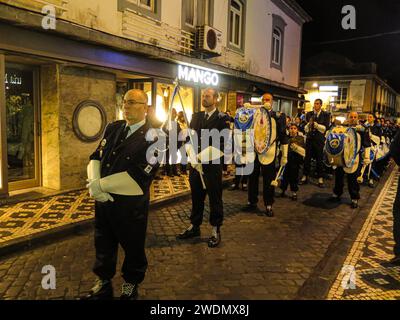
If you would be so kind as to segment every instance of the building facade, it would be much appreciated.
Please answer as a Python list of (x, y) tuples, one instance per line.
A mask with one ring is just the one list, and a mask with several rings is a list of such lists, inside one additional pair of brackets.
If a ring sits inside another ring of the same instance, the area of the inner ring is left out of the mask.
[[(122, 97), (131, 87), (145, 90), (159, 120), (165, 120), (176, 78), (180, 80), (183, 105), (189, 116), (200, 109), (201, 91), (208, 86), (216, 86), (220, 91), (219, 110), (232, 112), (245, 101), (266, 91), (273, 93), (276, 98), (276, 109), (291, 113), (303, 91), (299, 86), (302, 25), (311, 19), (293, 0), (112, 0), (108, 1), (92, 0), (0, 0), (0, 76), (5, 79), (0, 91), (0, 197), (7, 197), (11, 192), (40, 186), (55, 190), (84, 188), (88, 156), (95, 149), (107, 123), (121, 118)], [(179, 111), (183, 109), (178, 100), (172, 104)]]
[(352, 61), (345, 56), (336, 54), (331, 52), (323, 52), (304, 61), (302, 67), (301, 85), (308, 93), (304, 96), (307, 101), (305, 105), (306, 111), (311, 110), (315, 99), (319, 98), (323, 100), (324, 108), (334, 114), (338, 114), (345, 113), (349, 111), (356, 111), (360, 113), (373, 113), (380, 117), (393, 118), (399, 117), (400, 113), (399, 95), (392, 87), (379, 76), (378, 67), (375, 63), (356, 63)]
[(309, 101), (305, 104), (306, 111), (312, 110), (315, 99), (319, 98), (323, 100), (324, 108), (333, 114), (344, 113), (351, 111), (356, 111), (360, 113), (374, 113), (379, 117), (383, 117), (393, 119), (400, 117), (400, 104), (399, 95), (385, 82), (376, 75), (372, 74), (370, 75), (358, 75), (312, 77), (306, 77), (302, 78), (302, 84), (304, 89), (308, 92), (304, 98)]

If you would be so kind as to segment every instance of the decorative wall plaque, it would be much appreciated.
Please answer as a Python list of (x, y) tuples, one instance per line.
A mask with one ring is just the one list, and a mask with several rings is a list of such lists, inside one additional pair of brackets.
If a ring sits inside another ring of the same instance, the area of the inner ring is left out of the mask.
[(96, 141), (101, 138), (102, 135), (107, 123), (107, 118), (106, 113), (102, 105), (95, 101), (87, 100), (80, 103), (76, 108), (73, 115), (73, 130), (75, 134), (81, 141), (88, 142), (92, 142)]

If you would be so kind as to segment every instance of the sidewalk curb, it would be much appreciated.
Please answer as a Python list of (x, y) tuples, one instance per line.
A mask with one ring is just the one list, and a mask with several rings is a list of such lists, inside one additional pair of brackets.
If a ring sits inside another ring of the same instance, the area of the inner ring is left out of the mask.
[[(86, 220), (53, 228), (42, 232), (13, 240), (8, 241), (3, 244), (0, 244), (0, 257), (2, 258), (7, 255), (11, 255), (23, 251), (29, 250), (49, 243), (56, 240), (60, 240), (71, 236), (78, 235), (93, 228), (94, 222), (94, 217)], [(170, 204), (177, 201), (189, 199), (191, 194), (189, 190), (178, 195), (168, 197), (163, 199), (152, 201), (150, 204), (150, 210), (149, 214), (151, 214), (151, 210)], [(233, 177), (223, 181), (223, 186), (227, 188), (233, 180)]]
[(395, 169), (392, 164), (382, 177), (379, 183), (362, 207), (358, 209), (349, 223), (330, 244), (324, 256), (314, 269), (310, 276), (298, 291), (295, 298), (297, 300), (325, 300), (341, 269), (350, 251), (371, 211), (385, 186), (387, 180)]

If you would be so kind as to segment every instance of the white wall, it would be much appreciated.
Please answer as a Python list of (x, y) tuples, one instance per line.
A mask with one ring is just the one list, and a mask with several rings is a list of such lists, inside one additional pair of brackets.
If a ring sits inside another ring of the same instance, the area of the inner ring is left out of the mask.
[[(246, 15), (245, 53), (241, 55), (234, 53), (230, 50), (223, 50), (223, 56), (210, 60), (211, 62), (246, 70), (248, 73), (281, 83), (296, 87), (299, 83), (299, 69), (301, 46), (301, 36), (302, 28), (269, 0), (247, 0)], [(65, 7), (69, 10), (63, 14), (62, 18), (84, 26), (119, 36), (124, 36), (122, 32), (122, 13), (118, 11), (118, 0), (69, 0)], [(281, 16), (285, 21), (287, 25), (285, 29), (283, 67), (282, 71), (270, 67), (271, 57), (272, 27), (272, 13)], [(165, 24), (181, 29), (181, 14), (182, 0), (161, 0), (161, 19)], [(229, 0), (214, 0), (214, 27), (223, 33), (223, 46), (227, 47), (227, 32)]]
[[(301, 47), (301, 36), (302, 28), (269, 0), (265, 1), (249, 0), (247, 6), (246, 50), (246, 61), (249, 67), (248, 72), (271, 80), (297, 87), (299, 82), (300, 61)], [(284, 42), (283, 71), (270, 67), (271, 57), (272, 31), (272, 25), (273, 21), (272, 14), (278, 15), (282, 17), (287, 25), (285, 29)]]

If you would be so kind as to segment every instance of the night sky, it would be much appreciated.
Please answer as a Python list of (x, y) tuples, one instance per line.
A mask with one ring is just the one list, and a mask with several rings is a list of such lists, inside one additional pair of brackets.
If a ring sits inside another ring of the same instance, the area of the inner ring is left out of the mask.
[[(330, 0), (326, 1), (318, 0), (296, 0), (312, 17), (313, 21), (304, 25), (302, 57), (303, 62), (318, 53), (328, 51), (347, 56), (354, 62), (375, 62), (378, 66), (378, 74), (400, 93), (400, 0)], [(344, 16), (341, 12), (344, 5), (352, 5), (356, 8), (357, 30), (343, 30), (341, 23)], [(397, 30), (397, 34), (387, 35), (366, 39), (362, 39), (345, 42), (323, 44), (323, 42), (349, 39), (359, 37), (371, 36), (382, 33), (393, 32)]]

